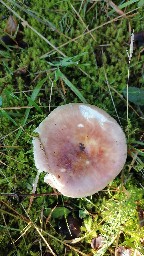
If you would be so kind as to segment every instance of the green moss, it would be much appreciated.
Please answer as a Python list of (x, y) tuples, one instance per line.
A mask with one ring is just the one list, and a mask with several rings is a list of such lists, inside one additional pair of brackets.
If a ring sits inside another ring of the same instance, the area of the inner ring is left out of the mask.
[[(104, 2), (100, 1), (94, 4), (89, 1), (36, 1), (32, 0), (19, 3), (24, 8), (25, 12), (13, 4), (9, 5), (35, 29), (50, 42), (52, 46), (28, 27), (23, 28), (24, 41), (29, 45), (24, 49), (16, 46), (4, 49), (0, 56), (3, 60), (0, 64), (0, 95), (2, 103), (0, 115), (0, 155), (1, 186), (3, 193), (15, 193), (16, 197), (2, 195), (2, 208), (1, 241), (2, 255), (44, 255), (50, 251), (46, 244), (33, 225), (26, 232), (25, 229), (31, 220), (41, 229), (42, 234), (57, 255), (79, 255), (76, 249), (87, 255), (96, 255), (97, 252), (92, 250), (90, 245), (91, 239), (100, 234), (106, 239), (107, 243), (100, 251), (98, 255), (111, 255), (118, 244), (130, 248), (136, 248), (143, 254), (142, 245), (140, 241), (143, 236), (138, 217), (138, 206), (143, 209), (142, 187), (142, 170), (143, 144), (137, 143), (142, 141), (143, 135), (141, 110), (135, 105), (129, 106), (129, 117), (128, 121), (126, 103), (122, 93), (127, 84), (128, 78), (128, 57), (126, 52), (129, 48), (128, 42), (130, 37), (128, 29), (129, 23), (136, 32), (143, 30), (143, 7), (137, 13), (127, 19), (123, 18), (110, 22), (114, 17), (118, 17), (117, 13), (110, 14), (111, 9)], [(129, 154), (124, 172), (124, 185), (119, 177), (104, 190), (90, 198), (75, 200), (60, 196), (52, 195), (53, 189), (42, 182), (45, 174), (41, 174), (36, 193), (49, 193), (49, 196), (39, 196), (34, 198), (30, 211), (27, 216), (30, 199), (29, 195), (20, 197), (18, 193), (29, 194), (37, 172), (34, 163), (31, 143), (34, 129), (49, 114), (49, 103), (52, 111), (56, 106), (71, 102), (81, 102), (78, 98), (64, 82), (65, 92), (60, 79), (56, 80), (55, 76), (56, 68), (55, 63), (65, 61), (65, 56), (70, 58), (75, 63), (58, 66), (60, 70), (79, 91), (88, 102), (102, 108), (116, 118), (116, 115), (107, 83), (108, 82), (115, 105), (123, 128), (126, 132), (128, 142)], [(56, 206), (63, 207), (68, 207), (73, 215), (80, 215), (82, 220), (81, 231), (82, 238), (79, 243), (73, 244), (69, 247), (62, 241), (66, 238), (58, 231), (58, 222), (52, 217), (47, 215), (45, 209), (50, 208), (52, 212)], [(135, 49), (131, 60), (129, 85), (141, 88), (143, 84), (143, 60), (144, 56), (138, 57), (140, 49)], [(36, 88), (47, 76), (32, 104), (32, 95)], [(3, 36), (6, 20), (2, 18), (0, 31)], [(137, 7), (137, 3), (126, 7), (125, 11), (130, 11)], [(2, 13), (8, 17), (9, 13), (2, 4)], [(11, 239), (16, 242), (9, 246)], [(86, 32), (94, 28), (92, 34)], [(139, 153), (134, 163), (135, 153)], [(61, 50), (60, 54), (54, 47)], [(80, 15), (81, 19), (79, 19), (76, 11)], [(50, 96), (53, 81), (52, 95)], [(41, 57), (47, 53), (46, 58)], [(114, 2), (119, 5), (119, 0)], [(25, 68), (25, 73), (21, 72)]]

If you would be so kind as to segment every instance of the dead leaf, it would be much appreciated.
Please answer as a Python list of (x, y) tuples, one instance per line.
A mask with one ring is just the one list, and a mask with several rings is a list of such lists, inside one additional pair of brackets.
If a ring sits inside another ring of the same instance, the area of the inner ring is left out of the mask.
[(10, 15), (7, 21), (6, 28), (5, 27), (5, 32), (11, 35), (14, 35), (16, 32), (18, 27), (18, 23), (16, 19), (14, 18), (15, 17)]
[(119, 246), (119, 247), (115, 249), (115, 256), (131, 256), (132, 251), (130, 250), (132, 249), (128, 249), (122, 246)]
[(104, 240), (105, 239), (101, 236), (100, 236), (93, 238), (91, 242), (91, 247), (96, 250), (100, 249), (102, 247)]

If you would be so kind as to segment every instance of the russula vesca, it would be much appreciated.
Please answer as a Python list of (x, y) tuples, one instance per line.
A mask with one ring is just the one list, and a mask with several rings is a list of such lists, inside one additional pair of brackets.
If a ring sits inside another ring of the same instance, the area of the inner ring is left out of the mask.
[(125, 135), (118, 123), (108, 114), (103, 110), (95, 106), (81, 103), (71, 103), (66, 105), (60, 106), (51, 112), (40, 124), (35, 131), (40, 136), (33, 138), (33, 143), (35, 164), (39, 172), (43, 171), (47, 172), (44, 181), (55, 188), (64, 195), (75, 198), (83, 197), (91, 195), (102, 189), (119, 174), (125, 163), (127, 155), (127, 148)]

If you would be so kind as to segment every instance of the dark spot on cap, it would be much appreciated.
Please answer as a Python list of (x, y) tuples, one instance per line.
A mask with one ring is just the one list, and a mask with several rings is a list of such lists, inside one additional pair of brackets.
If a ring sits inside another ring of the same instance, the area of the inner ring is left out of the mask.
[(79, 143), (79, 145), (80, 151), (84, 151), (85, 149), (85, 147), (83, 143)]

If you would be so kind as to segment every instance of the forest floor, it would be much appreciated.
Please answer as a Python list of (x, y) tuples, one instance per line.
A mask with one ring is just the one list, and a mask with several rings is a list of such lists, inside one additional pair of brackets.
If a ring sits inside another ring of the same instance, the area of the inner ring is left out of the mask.
[[(67, 256), (88, 255), (103, 256), (144, 255), (144, 160), (144, 50), (144, 6), (142, 0), (119, 1), (71, 0), (53, 0), (49, 1), (35, 0), (28, 1), (0, 0), (0, 116), (0, 203), (1, 207), (0, 242), (0, 256), (48, 256), (52, 255)], [(33, 196), (33, 185), (37, 172), (34, 162), (32, 140), (35, 129), (44, 118), (54, 109), (59, 106), (70, 102), (74, 103), (81, 102), (95, 105), (103, 109), (116, 119), (121, 126), (126, 135), (128, 148), (128, 155), (126, 163), (121, 173), (106, 188), (90, 197), (76, 199), (63, 196), (44, 182), (44, 172), (40, 175), (36, 191)]]

